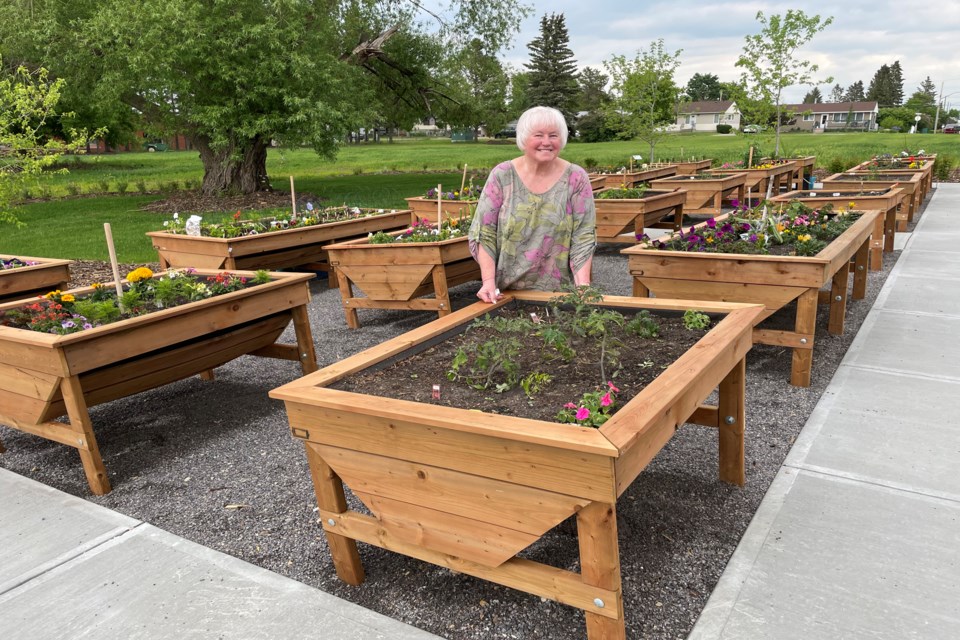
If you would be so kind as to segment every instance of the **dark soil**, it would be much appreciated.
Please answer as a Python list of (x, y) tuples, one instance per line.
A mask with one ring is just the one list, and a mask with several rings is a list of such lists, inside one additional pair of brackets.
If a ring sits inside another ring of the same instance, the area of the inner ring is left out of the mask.
[[(649, 339), (641, 339), (620, 329), (610, 333), (619, 343), (618, 367), (607, 359), (602, 376), (600, 365), (600, 342), (591, 338), (571, 342), (577, 353), (568, 363), (552, 349), (544, 347), (543, 339), (536, 333), (509, 333), (522, 344), (517, 362), (522, 375), (539, 372), (548, 374), (553, 378), (540, 392), (528, 397), (522, 388), (516, 387), (500, 393), (495, 390), (496, 383), (503, 380), (502, 374), (493, 378), (488, 388), (476, 389), (465, 381), (448, 382), (447, 373), (459, 348), (472, 356), (476, 354), (478, 346), (490, 340), (508, 336), (487, 326), (469, 329), (454, 337), (383, 368), (365, 371), (349, 377), (334, 386), (339, 389), (373, 395), (466, 409), (481, 409), (486, 412), (554, 422), (557, 414), (567, 402), (577, 403), (585, 392), (607, 389), (606, 381), (613, 381), (620, 392), (616, 394), (616, 407), (622, 407), (705, 334), (706, 330), (687, 330), (678, 314), (656, 317), (660, 336)], [(549, 323), (558, 326), (545, 308), (532, 305), (512, 304), (502, 309), (502, 316), (522, 317), (534, 312), (543, 325)], [(434, 385), (440, 385), (439, 399), (434, 394)], [(467, 373), (467, 367), (461, 367), (461, 373)], [(626, 311), (627, 320), (633, 315)]]
[[(290, 192), (274, 191), (262, 191), (251, 194), (228, 196), (204, 196), (197, 190), (192, 191), (179, 191), (170, 195), (166, 198), (145, 204), (141, 210), (162, 213), (195, 213), (249, 211), (280, 208), (289, 208), (291, 204)], [(298, 211), (303, 209), (308, 201), (316, 203), (320, 200), (313, 194), (302, 193), (297, 195)]]

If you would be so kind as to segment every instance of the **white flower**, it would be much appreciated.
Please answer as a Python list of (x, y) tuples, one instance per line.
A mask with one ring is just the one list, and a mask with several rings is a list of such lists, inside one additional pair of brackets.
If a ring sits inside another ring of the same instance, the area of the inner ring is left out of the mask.
[(173, 215), (173, 219), (176, 220), (180, 219), (179, 218), (179, 216), (178, 212), (175, 212)]
[(164, 227), (167, 227), (169, 225), (169, 221), (164, 221), (163, 224)]
[(384, 208), (383, 210), (382, 208), (377, 210), (378, 213), (384, 213)]

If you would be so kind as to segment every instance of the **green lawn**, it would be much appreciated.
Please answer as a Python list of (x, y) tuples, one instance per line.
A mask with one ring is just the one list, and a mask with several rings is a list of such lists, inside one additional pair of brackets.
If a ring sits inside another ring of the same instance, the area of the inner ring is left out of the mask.
[[(64, 162), (70, 173), (46, 177), (41, 185), (31, 188), (30, 196), (52, 196), (59, 199), (23, 205), (18, 212), (25, 228), (0, 227), (0, 253), (75, 259), (106, 259), (107, 251), (103, 238), (103, 222), (111, 221), (120, 261), (145, 262), (157, 259), (144, 232), (161, 228), (165, 215), (137, 211), (145, 203), (163, 196), (140, 192), (199, 186), (203, 169), (196, 151), (70, 156)], [(404, 207), (404, 198), (419, 195), (439, 182), (446, 187), (459, 186), (464, 163), (470, 173), (485, 170), (520, 153), (515, 144), (451, 143), (449, 139), (399, 138), (392, 142), (370, 143), (343, 147), (334, 161), (321, 159), (309, 149), (269, 149), (267, 169), (275, 189), (289, 192), (289, 176), (293, 176), (298, 193), (314, 193), (324, 204), (390, 208)], [(869, 133), (783, 134), (781, 155), (816, 155), (818, 168), (843, 170), (877, 153), (894, 153), (921, 148), (955, 164), (960, 151), (960, 137), (950, 135)], [(719, 135), (708, 133), (670, 135), (656, 147), (657, 160), (712, 158), (718, 163), (744, 157), (752, 143), (765, 155), (774, 149), (772, 135)], [(621, 164), (637, 153), (649, 161), (648, 145), (640, 140), (590, 144), (571, 142), (561, 155), (577, 164)], [(98, 196), (75, 197), (78, 193)], [(125, 186), (126, 195), (117, 194)]]

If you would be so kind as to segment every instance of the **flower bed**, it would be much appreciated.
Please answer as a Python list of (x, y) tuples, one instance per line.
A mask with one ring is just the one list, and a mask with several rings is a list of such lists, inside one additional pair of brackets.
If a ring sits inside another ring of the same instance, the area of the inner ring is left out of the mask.
[[(698, 305), (704, 312), (726, 314), (711, 331), (598, 429), (489, 413), (482, 407), (471, 410), (369, 395), (330, 388), (336, 382), (392, 359), (402, 359), (461, 330), (474, 319), (514, 301), (544, 303), (554, 294), (514, 291), (494, 306), (480, 302), (271, 392), (271, 396), (285, 402), (293, 436), (304, 441), (324, 527), (339, 578), (353, 585), (365, 580), (355, 541), (365, 542), (576, 607), (586, 612), (588, 638), (625, 637), (624, 617), (619, 570), (616, 501), (682, 424), (689, 422), (719, 429), (720, 479), (737, 484), (744, 483), (744, 359), (760, 308), (714, 303)], [(582, 570), (578, 574), (517, 557), (519, 553), (573, 514), (577, 518)], [(688, 307), (687, 303), (610, 297), (603, 306), (677, 313)], [(370, 509), (372, 516), (347, 509), (342, 482)], [(719, 386), (718, 405), (706, 407), (705, 400)]]
[[(856, 299), (864, 298), (866, 288), (867, 264), (870, 236), (882, 211), (863, 211), (852, 226), (814, 255), (765, 255), (754, 253), (720, 253), (697, 250), (699, 243), (683, 243), (695, 251), (661, 250), (650, 244), (642, 244), (622, 250), (627, 255), (635, 296), (646, 297), (652, 293), (658, 298), (737, 301), (764, 304), (766, 318), (796, 299), (794, 331), (756, 329), (753, 342), (793, 348), (791, 383), (797, 386), (809, 386), (811, 373), (817, 307), (822, 287), (830, 283), (830, 292), (821, 300), (830, 303), (829, 333), (840, 334), (843, 330), (851, 258), (855, 258), (852, 297)], [(701, 223), (685, 234), (703, 236), (709, 223)], [(722, 217), (714, 221), (715, 226), (725, 224), (727, 219)], [(671, 245), (679, 236), (665, 239), (664, 244)]]
[(687, 193), (684, 207), (687, 212), (693, 214), (721, 214), (723, 200), (728, 197), (740, 203), (746, 200), (746, 173), (719, 172), (715, 173), (702, 172), (694, 174), (657, 179), (650, 183), (652, 189), (671, 190), (681, 189)]
[(798, 201), (813, 207), (819, 207), (828, 203), (836, 208), (879, 210), (884, 213), (877, 221), (871, 236), (870, 269), (875, 271), (882, 268), (882, 252), (893, 252), (896, 221), (896, 217), (905, 196), (901, 188), (886, 188), (877, 191), (869, 192), (814, 190), (800, 190), (781, 195), (772, 199), (772, 203)]
[[(470, 254), (466, 231), (470, 219), (465, 217), (454, 223), (460, 229), (442, 239), (422, 241), (427, 238), (435, 238), (432, 225), (423, 221), (405, 231), (393, 232), (328, 246), (330, 264), (335, 267), (347, 323), (350, 328), (360, 328), (357, 308), (374, 308), (420, 310), (435, 310), (441, 318), (450, 313), (449, 287), (481, 278), (479, 266)], [(354, 287), (363, 292), (365, 297), (355, 296)], [(425, 229), (430, 229), (430, 235), (422, 235)], [(423, 298), (430, 294), (434, 294), (434, 298)]]
[(414, 217), (411, 225), (418, 219), (424, 218), (435, 221), (440, 217), (444, 219), (458, 219), (469, 215), (473, 210), (479, 199), (480, 189), (474, 186), (471, 182), (461, 190), (443, 191), (440, 195), (438, 212), (438, 193), (436, 188), (427, 189), (426, 195), (405, 199)]
[(654, 167), (671, 165), (676, 167), (677, 175), (692, 175), (710, 169), (712, 165), (712, 159), (702, 159), (700, 160), (677, 160), (675, 161), (669, 160), (665, 162), (650, 163), (649, 166)]
[(923, 176), (921, 172), (906, 173), (846, 172), (832, 175), (822, 180), (823, 190), (840, 192), (856, 190), (860, 191), (893, 188), (900, 188), (903, 192), (903, 200), (897, 215), (897, 231), (906, 231), (909, 223), (913, 222), (919, 212), (922, 202), (922, 186)]
[(918, 172), (924, 174), (921, 183), (921, 202), (926, 198), (932, 188), (933, 174), (935, 160), (935, 156), (916, 156), (898, 157), (882, 156), (873, 158), (847, 170), (845, 173), (858, 173), (867, 172), (871, 174), (909, 173)]
[(766, 198), (769, 186), (771, 195), (779, 195), (782, 189), (789, 186), (791, 178), (796, 170), (796, 162), (789, 160), (778, 160), (760, 164), (747, 168), (725, 165), (718, 169), (709, 169), (708, 173), (741, 172), (745, 174), (745, 188), (747, 192), (747, 198)]
[(0, 302), (34, 297), (55, 289), (65, 289), (70, 278), (69, 269), (70, 261), (46, 258), (0, 254)]
[[(789, 179), (788, 190), (801, 190), (805, 188), (808, 183), (812, 185), (813, 171), (816, 160), (816, 156), (799, 156), (791, 158), (784, 158), (783, 160), (794, 162), (795, 166), (794, 170)], [(771, 162), (771, 159), (764, 159), (763, 162)]]
[[(668, 226), (678, 229), (682, 223), (686, 191), (674, 188), (662, 190), (654, 189), (604, 189), (596, 193), (595, 199), (597, 240), (601, 242), (618, 243), (635, 243), (638, 236), (643, 235), (643, 228), (662, 226), (662, 221), (668, 216), (672, 216), (672, 221)], [(621, 198), (617, 194), (624, 194), (633, 197)]]
[[(162, 268), (245, 269), (277, 269), (304, 267), (318, 271), (329, 271), (325, 247), (330, 244), (361, 237), (376, 231), (401, 229), (415, 221), (410, 210), (392, 211), (365, 209), (351, 207), (328, 210), (327, 214), (310, 212), (298, 217), (292, 225), (288, 216), (270, 217), (255, 221), (237, 220), (234, 224), (205, 226), (206, 235), (194, 236), (184, 234), (182, 221), (178, 220), (175, 228), (147, 233), (158, 253)], [(216, 232), (220, 237), (210, 236)]]
[[(91, 491), (99, 495), (111, 490), (87, 408), (201, 373), (209, 380), (213, 369), (245, 353), (299, 361), (305, 374), (316, 369), (316, 358), (305, 307), (309, 299), (308, 274), (270, 273), (268, 282), (93, 327), (88, 318), (62, 317), (65, 308), (96, 294), (98, 288), (92, 287), (62, 292), (48, 298), (43, 308), (27, 314), (56, 333), (46, 333), (13, 326), (0, 326), (0, 424), (77, 448)], [(297, 345), (273, 344), (292, 319), (297, 337)], [(212, 271), (198, 271), (199, 275), (214, 278), (254, 277), (254, 272), (226, 275)], [(0, 315), (24, 308), (23, 301), (0, 305)], [(67, 414), (67, 423), (54, 419)]]
[(658, 178), (671, 176), (677, 174), (677, 166), (668, 164), (650, 167), (636, 168), (629, 171), (625, 167), (618, 171), (590, 173), (591, 178), (598, 176), (604, 178), (603, 187), (613, 189), (623, 187), (632, 187)]

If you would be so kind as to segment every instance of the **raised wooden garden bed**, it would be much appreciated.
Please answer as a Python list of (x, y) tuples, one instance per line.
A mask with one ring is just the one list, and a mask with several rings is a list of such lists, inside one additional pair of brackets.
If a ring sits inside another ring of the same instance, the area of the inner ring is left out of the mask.
[[(833, 335), (843, 332), (851, 258), (855, 258), (852, 296), (856, 300), (865, 297), (868, 255), (871, 234), (882, 211), (865, 211), (853, 225), (814, 257), (726, 253), (706, 253), (660, 250), (640, 245), (624, 249), (633, 281), (634, 296), (644, 297), (653, 294), (660, 298), (749, 302), (764, 304), (764, 319), (792, 302), (797, 300), (794, 331), (756, 328), (753, 342), (793, 348), (791, 385), (809, 386), (810, 382), (818, 301), (829, 302), (830, 308), (828, 331)], [(830, 292), (819, 290), (830, 283)]]
[(919, 211), (922, 204), (922, 186), (923, 176), (921, 172), (888, 174), (872, 172), (864, 172), (856, 173), (846, 172), (832, 175), (822, 180), (823, 191), (868, 191), (899, 187), (903, 192), (903, 199), (900, 209), (897, 214), (897, 231), (906, 231), (909, 223), (913, 222)]
[[(331, 265), (335, 267), (347, 323), (350, 328), (360, 328), (357, 308), (371, 308), (419, 310), (434, 310), (442, 317), (450, 313), (449, 287), (481, 278), (480, 267), (470, 254), (467, 236), (436, 242), (381, 244), (370, 244), (366, 238), (332, 245), (327, 248)], [(355, 296), (354, 287), (363, 293), (366, 297)], [(433, 293), (433, 298), (422, 297)]]
[(692, 214), (721, 214), (723, 200), (728, 197), (744, 203), (746, 196), (746, 174), (739, 172), (722, 172), (714, 173), (702, 172), (693, 175), (668, 177), (655, 180), (650, 183), (651, 188), (659, 190), (668, 190), (681, 189), (686, 192), (685, 211)]
[(592, 191), (595, 192), (606, 187), (605, 186), (606, 179), (605, 176), (599, 175), (590, 175), (589, 179)]
[(897, 188), (883, 188), (875, 192), (815, 190), (800, 190), (781, 195), (772, 199), (773, 202), (781, 202), (800, 201), (814, 208), (827, 204), (833, 205), (835, 209), (847, 209), (880, 210), (884, 214), (877, 219), (876, 226), (871, 235), (870, 270), (878, 270), (882, 268), (882, 252), (893, 252), (896, 221), (896, 217), (904, 197), (903, 189)]
[(922, 183), (922, 193), (921, 201), (926, 198), (932, 188), (933, 172), (936, 156), (935, 154), (915, 158), (915, 162), (918, 166), (910, 169), (908, 159), (898, 158), (872, 159), (861, 163), (847, 170), (846, 172), (868, 172), (891, 173), (921, 172), (924, 176)]
[[(616, 501), (683, 424), (691, 423), (718, 429), (720, 480), (735, 484), (744, 484), (744, 358), (751, 345), (751, 331), (761, 312), (760, 307), (697, 302), (697, 309), (726, 315), (712, 330), (598, 429), (368, 395), (328, 388), (340, 380), (389, 360), (403, 358), (464, 329), (473, 319), (489, 312), (495, 306), (480, 302), (270, 392), (271, 397), (284, 400), (293, 436), (304, 441), (324, 528), (338, 577), (355, 586), (365, 579), (356, 544), (358, 540), (584, 610), (588, 639), (625, 639), (617, 528)], [(577, 520), (581, 573), (520, 558), (518, 554), (572, 515)], [(606, 297), (605, 306), (673, 312), (689, 308), (685, 302)], [(543, 302), (555, 295), (541, 292), (509, 292), (497, 307), (513, 300)], [(347, 508), (343, 483), (370, 509), (371, 516)], [(718, 387), (718, 405), (708, 406), (704, 401)]]
[(0, 254), (0, 259), (9, 260), (16, 258), (26, 262), (34, 262), (38, 264), (10, 269), (0, 269), (0, 302), (29, 298), (45, 294), (50, 291), (65, 289), (70, 278), (69, 267), (71, 261), (67, 260), (15, 255)]
[[(637, 235), (642, 235), (644, 227), (667, 226), (678, 231), (682, 223), (685, 198), (685, 191), (681, 189), (662, 190), (648, 189), (643, 193), (642, 197), (634, 199), (595, 199), (597, 240), (601, 242), (616, 243), (637, 243)], [(668, 215), (673, 220), (668, 224), (661, 223)]]
[(147, 233), (151, 238), (162, 268), (183, 268), (188, 267), (230, 270), (280, 269), (304, 267), (317, 271), (329, 271), (326, 249), (326, 245), (366, 236), (371, 232), (403, 229), (414, 221), (411, 210), (401, 210), (347, 220), (234, 238), (199, 237), (160, 231)]
[(590, 174), (591, 178), (599, 176), (604, 179), (604, 187), (609, 188), (632, 187), (641, 183), (650, 181), (658, 178), (671, 176), (677, 174), (677, 166), (667, 164), (629, 171), (625, 170), (619, 173), (595, 174)]
[(790, 181), (796, 170), (796, 163), (792, 161), (780, 161), (779, 164), (765, 168), (710, 169), (706, 173), (729, 173), (733, 171), (745, 174), (745, 187), (748, 198), (763, 199), (767, 197), (768, 187), (772, 181), (771, 195), (779, 195), (784, 188), (789, 191)]
[(701, 159), (703, 160), (673, 161), (662, 163), (652, 163), (648, 166), (676, 166), (676, 171), (677, 175), (692, 175), (711, 168), (712, 164), (712, 159)]
[[(419, 219), (426, 219), (435, 222), (438, 218), (438, 203), (437, 198), (429, 199), (423, 196), (405, 199), (414, 217), (414, 222)], [(477, 204), (478, 200), (452, 200), (442, 199), (440, 205), (443, 220), (461, 218), (471, 215), (472, 209)]]
[(789, 178), (789, 182), (787, 186), (787, 190), (803, 190), (808, 184), (812, 186), (813, 171), (816, 160), (816, 156), (799, 156), (801, 157), (785, 158), (795, 163), (794, 169)]
[[(272, 282), (66, 335), (54, 335), (0, 325), (0, 424), (77, 448), (91, 491), (101, 496), (111, 489), (87, 408), (201, 373), (210, 379), (214, 368), (245, 354), (250, 354), (299, 361), (304, 374), (317, 370), (316, 357), (305, 306), (309, 300), (308, 281), (313, 274), (272, 273)], [(295, 329), (297, 345), (274, 344), (291, 320)], [(0, 304), (0, 313), (18, 306), (23, 302)], [(70, 291), (78, 297), (92, 292), (92, 287)], [(216, 275), (218, 271), (199, 271), (199, 275)], [(61, 415), (69, 416), (67, 423), (54, 420)]]

